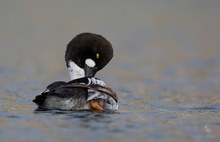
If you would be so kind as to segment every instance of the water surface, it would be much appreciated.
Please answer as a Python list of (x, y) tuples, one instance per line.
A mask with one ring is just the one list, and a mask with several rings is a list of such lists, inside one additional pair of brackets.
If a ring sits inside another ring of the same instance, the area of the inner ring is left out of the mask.
[[(0, 140), (6, 142), (36, 142), (43, 141), (50, 142), (73, 141), (150, 141), (177, 142), (193, 141), (204, 142), (209, 141), (216, 142), (220, 141), (220, 41), (220, 8), (220, 4), (218, 0), (206, 1), (197, 0), (191, 1), (157, 0), (153, 1), (137, 0), (138, 1), (123, 0), (119, 2), (81, 1), (23, 1), (8, 2), (0, 2), (0, 80)], [(118, 93), (121, 107), (117, 113), (102, 113), (62, 111), (35, 111), (36, 105), (32, 103), (32, 99), (44, 90), (49, 83), (58, 80), (69, 81), (64, 61), (64, 55), (66, 44), (79, 32), (93, 32), (101, 34), (111, 41), (114, 49), (114, 59), (96, 76), (102, 79)]]

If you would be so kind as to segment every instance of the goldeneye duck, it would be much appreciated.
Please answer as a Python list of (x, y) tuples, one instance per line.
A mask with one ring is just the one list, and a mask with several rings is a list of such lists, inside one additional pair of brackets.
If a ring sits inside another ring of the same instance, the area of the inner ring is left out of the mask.
[(33, 101), (38, 105), (38, 109), (49, 109), (72, 110), (92, 110), (96, 111), (111, 110), (115, 111), (118, 110), (118, 101), (116, 93), (106, 86), (106, 85), (103, 81), (99, 79), (94, 77), (97, 71), (101, 70), (110, 61), (113, 56), (113, 50), (110, 42), (100, 35), (95, 34), (91, 33), (82, 33), (73, 38), (67, 46), (65, 56), (66, 66), (67, 66), (71, 81), (70, 82), (58, 81), (51, 84), (47, 86), (46, 90), (36, 97)]
[(71, 80), (72, 80), (83, 77), (93, 77), (96, 73), (97, 71), (101, 70), (104, 66), (108, 64), (108, 62), (112, 59), (113, 55), (113, 51), (111, 43), (106, 39), (103, 36), (91, 33), (83, 33), (78, 35), (70, 41), (67, 47), (65, 55), (66, 67), (67, 65), (68, 70)]

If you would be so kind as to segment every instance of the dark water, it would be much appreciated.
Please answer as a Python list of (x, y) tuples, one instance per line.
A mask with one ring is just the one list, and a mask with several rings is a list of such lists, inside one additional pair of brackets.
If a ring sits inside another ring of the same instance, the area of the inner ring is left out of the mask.
[[(220, 141), (220, 39), (220, 2), (216, 0), (207, 1), (199, 0), (188, 1), (160, 0), (151, 1), (139, 0), (135, 1), (125, 0), (119, 2), (83, 1), (23, 1), (10, 1), (0, 2), (0, 89), (0, 140), (6, 142), (34, 142), (43, 141), (50, 142), (73, 141), (151, 141), (179, 142), (192, 141), (204, 142), (209, 141), (216, 142)], [(102, 113), (59, 111), (51, 111), (35, 112), (36, 107), (31, 100), (44, 89), (46, 85), (57, 80), (69, 80), (64, 62), (64, 53), (66, 44), (77, 34), (84, 31), (100, 33), (112, 42), (114, 49), (114, 59), (96, 76), (102, 79), (118, 93), (120, 102), (120, 110), (116, 113)]]

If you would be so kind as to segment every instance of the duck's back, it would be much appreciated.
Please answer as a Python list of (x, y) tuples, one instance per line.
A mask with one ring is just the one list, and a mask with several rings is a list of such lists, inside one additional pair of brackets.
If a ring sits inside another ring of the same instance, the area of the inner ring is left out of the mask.
[(88, 93), (87, 89), (83, 88), (68, 88), (60, 87), (66, 82), (55, 82), (48, 86), (46, 91), (45, 91), (40, 95), (36, 96), (36, 98), (32, 101), (35, 102), (37, 105), (38, 103), (38, 109), (52, 109), (71, 110), (84, 109), (88, 109), (88, 105), (87, 101)]

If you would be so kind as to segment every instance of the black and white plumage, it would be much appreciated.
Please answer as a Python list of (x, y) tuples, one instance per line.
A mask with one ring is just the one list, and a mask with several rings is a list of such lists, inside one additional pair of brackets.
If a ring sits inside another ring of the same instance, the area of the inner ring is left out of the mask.
[(66, 67), (67, 65), (68, 70), (71, 80), (84, 77), (91, 77), (95, 76), (96, 72), (100, 70), (112, 59), (113, 55), (113, 51), (111, 43), (106, 39), (100, 35), (95, 34), (91, 33), (83, 33), (78, 35), (70, 41), (67, 47), (65, 55)]
[(91, 109), (90, 102), (93, 100), (100, 100), (104, 102), (103, 106), (103, 109), (108, 110), (117, 110), (118, 108), (118, 100), (112, 96), (106, 93), (101, 92), (94, 89), (89, 88), (75, 87), (68, 87), (68, 85), (77, 84), (82, 84), (86, 86), (98, 85), (99, 86), (105, 87), (105, 83), (101, 80), (93, 77), (89, 78), (86, 77), (74, 80), (73, 80), (69, 82), (58, 81), (51, 84), (47, 87), (45, 91), (40, 94), (42, 95), (36, 96), (37, 97), (33, 101), (39, 105), (39, 109), (51, 109), (72, 110), (84, 110)]
[[(51, 84), (46, 88), (46, 90), (36, 97), (33, 101), (37, 104), (39, 109), (50, 109), (73, 110), (109, 110), (118, 110), (118, 102), (116, 94), (110, 89), (106, 85), (103, 81), (99, 79), (94, 77), (97, 71), (101, 70), (111, 59), (113, 56), (113, 50), (110, 42), (103, 37), (99, 35), (90, 33), (83, 33), (78, 35), (68, 44), (65, 56), (65, 60), (71, 80), (68, 82), (58, 81)], [(77, 87), (76, 85), (82, 85)], [(102, 89), (96, 89), (100, 87)]]

